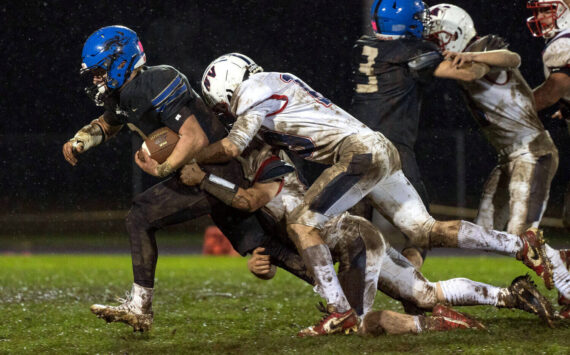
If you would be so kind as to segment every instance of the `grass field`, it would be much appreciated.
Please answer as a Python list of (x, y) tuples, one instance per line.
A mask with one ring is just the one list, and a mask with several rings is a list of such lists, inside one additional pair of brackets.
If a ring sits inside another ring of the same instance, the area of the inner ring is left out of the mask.
[[(301, 339), (294, 337), (297, 331), (321, 318), (315, 307), (319, 300), (310, 287), (281, 270), (272, 281), (257, 280), (247, 272), (244, 258), (185, 256), (163, 256), (159, 259), (154, 307), (155, 321), (151, 333), (134, 333), (125, 324), (107, 324), (90, 313), (89, 306), (93, 303), (112, 302), (130, 288), (132, 280), (130, 256), (36, 255), (30, 256), (0, 256), (0, 353), (222, 353), (267, 354), (271, 353), (358, 354), (407, 352), (418, 353), (553, 353), (570, 354), (569, 324), (559, 323), (557, 329), (550, 329), (536, 318), (521, 311), (501, 310), (490, 307), (465, 307), (461, 309), (477, 317), (488, 327), (488, 331), (459, 330), (453, 332), (371, 338), (338, 335), (311, 339)], [(498, 285), (508, 285), (513, 278), (526, 272), (526, 268), (507, 258), (481, 257), (464, 258), (450, 257), (431, 257), (426, 264), (423, 272), (432, 280), (463, 276)], [(374, 308), (402, 311), (398, 303), (378, 294)], [(547, 294), (553, 302), (557, 294), (553, 290)]]

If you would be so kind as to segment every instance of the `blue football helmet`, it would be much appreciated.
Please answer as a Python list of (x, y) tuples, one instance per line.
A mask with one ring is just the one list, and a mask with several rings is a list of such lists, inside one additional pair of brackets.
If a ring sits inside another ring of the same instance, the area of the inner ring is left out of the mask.
[(107, 79), (106, 86), (112, 90), (119, 88), (123, 85), (133, 70), (145, 64), (146, 58), (142, 45), (136, 33), (127, 27), (121, 26), (108, 26), (100, 29), (90, 35), (83, 46), (82, 57), (82, 66), (81, 73), (91, 72), (96, 69), (101, 69), (105, 71), (107, 75)]
[(373, 30), (376, 34), (396, 38), (410, 35), (421, 39), (429, 26), (429, 12), (423, 2), (419, 0), (375, 0), (371, 8), (371, 22)]

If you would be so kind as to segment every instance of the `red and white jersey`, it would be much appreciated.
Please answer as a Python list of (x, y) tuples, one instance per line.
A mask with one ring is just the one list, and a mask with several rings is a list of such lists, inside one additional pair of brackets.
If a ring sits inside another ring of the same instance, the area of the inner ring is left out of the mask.
[(504, 149), (517, 145), (522, 146), (544, 131), (544, 127), (539, 119), (535, 108), (533, 92), (518, 69), (504, 69), (492, 67), (490, 72), (482, 78), (474, 81), (461, 83), (467, 92), (469, 107), (473, 115), (480, 125), (482, 130), (492, 145), (500, 152)]
[(292, 151), (305, 159), (327, 164), (334, 163), (335, 151), (342, 140), (348, 136), (360, 133), (373, 133), (373, 131), (355, 118), (311, 88), (305, 83), (292, 74), (271, 72), (254, 74), (247, 80), (241, 83), (231, 99), (230, 106), (231, 111), (237, 118), (227, 138), (243, 151), (257, 133), (261, 136), (267, 144), (280, 149)]
[[(542, 54), (545, 78), (547, 79), (554, 72), (563, 68), (570, 68), (570, 29), (566, 29), (556, 34), (553, 38), (548, 40), (545, 48)], [(570, 103), (570, 92), (563, 96), (563, 99)]]

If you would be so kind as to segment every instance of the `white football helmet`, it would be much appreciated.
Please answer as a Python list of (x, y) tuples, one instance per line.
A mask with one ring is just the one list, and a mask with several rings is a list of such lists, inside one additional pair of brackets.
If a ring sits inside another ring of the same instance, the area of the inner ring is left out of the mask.
[(472, 39), (477, 35), (473, 21), (468, 13), (460, 7), (450, 4), (443, 3), (429, 7), (431, 23), (428, 33), (428, 39), (438, 42), (442, 50), (460, 52), (464, 50)]
[(221, 106), (225, 106), (226, 111), (229, 107), (231, 99), (236, 88), (251, 75), (263, 71), (263, 68), (257, 65), (251, 58), (239, 53), (231, 53), (222, 56), (210, 63), (203, 75), (201, 84), (203, 96), (205, 101), (210, 107)]
[(554, 36), (558, 32), (565, 29), (570, 28), (570, 9), (567, 3), (561, 0), (529, 0), (527, 3), (527, 8), (532, 10), (533, 15), (527, 19), (527, 25), (529, 29), (534, 37), (542, 37), (549, 38)]

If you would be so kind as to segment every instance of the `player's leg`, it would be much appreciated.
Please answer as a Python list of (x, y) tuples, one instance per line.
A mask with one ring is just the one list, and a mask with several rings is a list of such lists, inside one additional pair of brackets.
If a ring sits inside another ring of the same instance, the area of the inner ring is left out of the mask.
[[(530, 231), (519, 236), (487, 229), (466, 221), (436, 221), (425, 209), (418, 195), (399, 169), (381, 180), (371, 192), (369, 196), (375, 207), (390, 221), (411, 238), (412, 242), (418, 247), (437, 247), (473, 249), (494, 252), (515, 257), (537, 273), (543, 278), (547, 287), (552, 288), (552, 274), (550, 261), (546, 254), (542, 234)], [(568, 274), (567, 270), (564, 275)]]
[(361, 217), (353, 216), (348, 213), (343, 214), (331, 220), (323, 231), (323, 238), (329, 247), (336, 260), (339, 262), (338, 277), (349, 303), (359, 316), (367, 313), (373, 305), (382, 263), (385, 255), (386, 243), (380, 231), (369, 221)]
[[(304, 197), (304, 202), (291, 213), (288, 219), (288, 234), (294, 242), (305, 264), (315, 278), (317, 292), (326, 299), (329, 315), (316, 325), (299, 332), (300, 336), (327, 334), (342, 331), (346, 324), (351, 328), (356, 316), (344, 294), (335, 271), (330, 250), (321, 238), (321, 231), (326, 221), (352, 207), (370, 191), (389, 168), (390, 153), (397, 158), (397, 153), (393, 147), (393, 152), (382, 148), (387, 142), (381, 135), (372, 134), (368, 135), (355, 135), (345, 138), (339, 147), (337, 162), (322, 173), (315, 181), (307, 191)], [(331, 328), (330, 324), (339, 324)]]
[[(95, 305), (91, 307), (92, 312), (108, 321), (115, 321), (127, 323), (137, 330), (149, 330), (152, 323), (152, 302), (155, 272), (158, 255), (155, 237), (155, 231), (164, 227), (180, 223), (211, 213), (215, 215), (221, 208), (212, 209), (212, 204), (224, 205), (203, 192), (199, 188), (186, 186), (178, 178), (174, 177), (157, 184), (136, 196), (134, 200), (126, 220), (126, 224), (130, 239), (134, 284), (129, 298), (119, 306)], [(242, 176), (240, 164), (232, 161), (231, 163), (206, 167), (221, 176), (229, 178)], [(240, 224), (231, 226), (231, 231), (240, 231), (239, 225), (243, 225), (246, 231), (253, 224), (248, 222), (255, 217), (250, 218), (240, 218)], [(223, 228), (223, 232), (230, 232), (229, 228)], [(231, 218), (231, 214), (223, 214), (227, 218)]]
[(556, 149), (552, 153), (544, 155), (538, 158), (529, 153), (521, 156), (509, 163), (509, 169), (510, 181), (509, 185), (510, 205), (510, 217), (507, 228), (507, 232), (514, 234), (521, 234), (530, 227), (537, 228), (539, 224), (547, 204), (549, 195), (550, 185), (558, 166), (558, 155)]
[(502, 165), (498, 165), (491, 172), (484, 185), (475, 223), (487, 229), (494, 229), (503, 230), (508, 219), (508, 206), (509, 202), (508, 189), (508, 175), (503, 173)]
[(91, 306), (91, 311), (108, 322), (124, 322), (141, 331), (149, 330), (152, 324), (152, 304), (155, 272), (158, 255), (155, 234), (156, 230), (166, 225), (178, 223), (207, 214), (212, 210), (204, 192), (183, 185), (177, 178), (172, 178), (155, 185), (136, 196), (126, 220), (126, 224), (130, 239), (131, 252), (134, 282), (130, 296), (118, 306), (96, 305)]
[(454, 306), (489, 305), (504, 308), (517, 308), (535, 314), (548, 321), (553, 317), (552, 308), (548, 300), (541, 295), (532, 282), (525, 277), (516, 278), (509, 287), (497, 287), (463, 278), (459, 278), (436, 282), (430, 282), (407, 261), (402, 255), (392, 248), (389, 248), (382, 264), (378, 285), (378, 289), (393, 298), (401, 301), (405, 304), (414, 304), (419, 310), (430, 311), (438, 302)]
[(430, 331), (447, 331), (457, 329), (486, 329), (481, 323), (464, 314), (438, 304), (431, 316), (418, 315), (414, 316), (385, 310), (370, 312), (364, 318), (359, 334), (370, 336), (377, 336), (385, 334), (394, 335), (411, 333), (414, 334)]
[[(406, 177), (419, 195), (427, 211), (429, 212), (430, 199), (419, 169), (413, 149), (403, 144), (393, 143), (398, 151), (401, 163), (402, 172)], [(419, 270), (423, 264), (425, 258), (427, 254), (427, 248), (420, 248), (413, 246), (408, 237), (404, 235), (407, 239), (407, 242), (402, 251), (402, 254)]]

